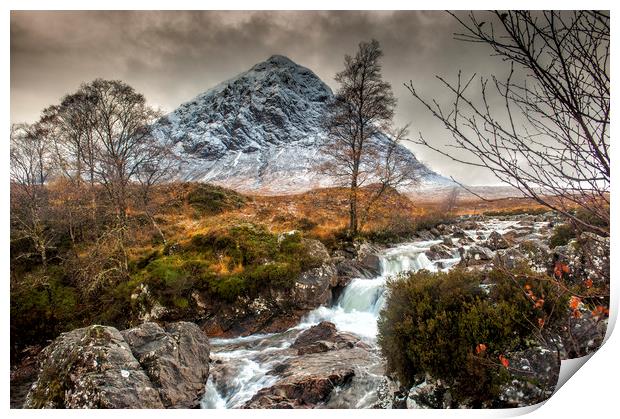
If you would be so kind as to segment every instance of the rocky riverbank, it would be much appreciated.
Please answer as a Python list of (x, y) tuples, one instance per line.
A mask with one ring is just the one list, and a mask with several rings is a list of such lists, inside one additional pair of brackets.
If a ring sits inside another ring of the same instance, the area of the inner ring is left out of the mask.
[[(429, 375), (419, 376), (412, 387), (405, 388), (385, 374), (384, 361), (376, 345), (376, 322), (383, 304), (384, 285), (387, 278), (398, 273), (418, 270), (445, 271), (455, 266), (483, 272), (499, 266), (511, 269), (520, 264), (526, 264), (535, 271), (555, 275), (558, 266), (567, 266), (565, 279), (570, 285), (591, 281), (604, 285), (609, 279), (609, 239), (586, 233), (552, 249), (550, 241), (554, 228), (560, 221), (553, 213), (534, 216), (524, 215), (501, 218), (468, 217), (420, 231), (407, 243), (390, 246), (359, 243), (346, 246), (330, 254), (320, 242), (304, 239), (303, 244), (320, 263), (300, 274), (290, 289), (265, 288), (253, 299), (237, 299), (234, 304), (215, 304), (192, 295), (199, 310), (192, 323), (163, 321), (166, 317), (150, 310), (148, 318), (160, 324), (148, 322), (124, 331), (105, 326), (92, 326), (63, 334), (38, 355), (37, 380), (28, 393), (25, 407), (198, 407), (291, 408), (339, 407), (422, 408), (469, 407), (455, 405), (445, 383)], [(597, 349), (604, 338), (606, 322), (583, 308), (581, 314), (569, 323), (563, 333), (545, 336), (547, 344), (508, 354), (512, 376), (490, 408), (525, 406), (546, 399), (554, 390), (561, 359), (584, 355)], [(15, 368), (15, 388), (24, 387), (35, 368), (32, 361), (23, 365), (21, 376)]]

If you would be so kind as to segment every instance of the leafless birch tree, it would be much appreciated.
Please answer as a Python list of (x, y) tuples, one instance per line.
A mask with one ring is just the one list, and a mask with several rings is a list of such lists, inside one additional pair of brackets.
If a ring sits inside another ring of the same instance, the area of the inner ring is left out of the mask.
[[(413, 179), (414, 171), (399, 162), (396, 152), (407, 131), (403, 129), (393, 133), (392, 122), (396, 101), (389, 83), (382, 79), (380, 59), (384, 55), (377, 40), (359, 43), (359, 48), (355, 56), (345, 55), (345, 68), (336, 75), (335, 79), (340, 85), (334, 99), (330, 104), (326, 124), (329, 140), (324, 147), (324, 154), (330, 157), (321, 169), (349, 189), (349, 233), (352, 237), (356, 236), (363, 225), (372, 206), (388, 188), (395, 187), (407, 180)], [(371, 183), (376, 185), (367, 203), (360, 208), (360, 188)], [(391, 138), (385, 135), (391, 133)]]
[(501, 180), (542, 204), (570, 219), (576, 227), (589, 229), (604, 235), (609, 235), (609, 228), (594, 224), (591, 219), (603, 219), (609, 224), (610, 157), (609, 150), (610, 101), (609, 52), (610, 30), (608, 13), (592, 11), (516, 11), (471, 13), (464, 17), (452, 13), (461, 26), (461, 32), (454, 35), (460, 41), (483, 44), (507, 65), (508, 77), (463, 77), (460, 71), (454, 83), (437, 75), (438, 80), (455, 98), (449, 106), (422, 96), (411, 81), (406, 85), (410, 91), (443, 125), (452, 135), (453, 143), (442, 146), (420, 135), (416, 142), (464, 164), (489, 169)]

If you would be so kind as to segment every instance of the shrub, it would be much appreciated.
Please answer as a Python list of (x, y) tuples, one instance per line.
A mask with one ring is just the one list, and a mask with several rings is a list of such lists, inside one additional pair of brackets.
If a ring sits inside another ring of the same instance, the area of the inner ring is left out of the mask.
[[(388, 295), (385, 307), (380, 316), (378, 341), (382, 352), (387, 360), (387, 370), (408, 387), (414, 384), (416, 375), (429, 373), (432, 377), (446, 381), (456, 402), (467, 402), (477, 405), (493, 399), (497, 394), (500, 386), (508, 377), (507, 371), (498, 361), (499, 355), (528, 346), (532, 341), (538, 319), (545, 319), (545, 327), (556, 327), (560, 310), (554, 311), (554, 307), (565, 302), (549, 278), (526, 271), (519, 272), (513, 277), (504, 271), (495, 270), (488, 274), (492, 284), (488, 294), (480, 285), (485, 278), (484, 273), (456, 269), (446, 273), (433, 273), (423, 270), (388, 282)], [(526, 293), (526, 288), (536, 297), (536, 301), (544, 297), (544, 303), (537, 305)], [(483, 343), (486, 348), (484, 353), (476, 353), (476, 346)]]
[(313, 221), (306, 217), (301, 217), (297, 222), (297, 228), (303, 231), (309, 231), (313, 229), (319, 225), (314, 221)]
[(67, 282), (63, 270), (59, 267), (51, 267), (45, 272), (38, 269), (24, 276), (18, 285), (11, 287), (10, 322), (11, 342), (14, 347), (38, 343), (54, 337), (60, 333), (80, 326), (81, 317), (78, 308), (79, 301), (78, 290)]
[(201, 215), (214, 215), (229, 210), (241, 208), (246, 203), (246, 198), (234, 191), (210, 184), (201, 184), (193, 184), (187, 196), (188, 203)]
[(549, 242), (552, 249), (558, 246), (563, 246), (567, 244), (572, 239), (576, 237), (576, 232), (572, 225), (568, 224), (560, 224), (555, 227), (552, 235)]

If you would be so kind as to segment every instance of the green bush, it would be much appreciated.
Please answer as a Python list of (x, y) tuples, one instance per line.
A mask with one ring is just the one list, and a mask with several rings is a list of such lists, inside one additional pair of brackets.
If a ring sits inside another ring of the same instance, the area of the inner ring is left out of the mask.
[(229, 210), (241, 208), (246, 203), (246, 198), (234, 191), (210, 184), (203, 184), (201, 183), (192, 185), (192, 187), (187, 198), (189, 204), (201, 215), (214, 215)]
[[(407, 386), (414, 385), (416, 375), (427, 373), (447, 383), (455, 400), (478, 405), (493, 399), (497, 394), (500, 386), (508, 377), (507, 371), (498, 362), (499, 355), (526, 347), (533, 341), (533, 335), (538, 318), (546, 318), (546, 327), (556, 327), (559, 310), (554, 310), (555, 305), (567, 303), (552, 284), (540, 275), (525, 271), (518, 272), (514, 278), (499, 270), (491, 271), (488, 275), (492, 285), (487, 293), (480, 285), (485, 278), (484, 273), (456, 269), (446, 273), (432, 273), (424, 270), (388, 282), (388, 295), (385, 307), (380, 316), (378, 342), (387, 362), (387, 370)], [(526, 284), (534, 294), (545, 300), (542, 307), (535, 307), (535, 302), (524, 293)], [(476, 354), (475, 348), (479, 344), (485, 344), (487, 349), (482, 354)]]
[(560, 224), (555, 227), (549, 241), (551, 249), (557, 246), (563, 246), (567, 244), (572, 239), (576, 237), (576, 232), (572, 225), (568, 224)]

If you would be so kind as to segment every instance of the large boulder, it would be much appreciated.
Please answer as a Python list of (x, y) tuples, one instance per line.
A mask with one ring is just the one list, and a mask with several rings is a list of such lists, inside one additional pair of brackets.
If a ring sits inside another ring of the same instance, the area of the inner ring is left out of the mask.
[(295, 357), (285, 360), (274, 368), (270, 374), (279, 376), (279, 380), (273, 385), (260, 390), (243, 406), (246, 408), (314, 408), (326, 404), (332, 396), (335, 389), (345, 387), (350, 384), (356, 374), (355, 365), (363, 365), (369, 362), (370, 354), (367, 350), (359, 348), (337, 350), (321, 353), (313, 353)]
[(492, 260), (494, 255), (492, 251), (488, 248), (483, 246), (475, 245), (470, 246), (465, 253), (465, 257), (466, 263), (470, 264), (475, 264), (479, 262), (484, 262)]
[(302, 310), (311, 310), (320, 306), (330, 304), (332, 296), (331, 289), (338, 284), (338, 277), (336, 269), (332, 264), (326, 263), (318, 267), (311, 269), (301, 274), (297, 280), (292, 290), (292, 296), (295, 307)]
[(334, 324), (327, 321), (323, 321), (318, 324), (306, 330), (299, 335), (290, 347), (297, 350), (298, 355), (303, 355), (312, 353), (325, 352), (345, 348), (352, 348), (356, 346), (360, 346), (365, 347), (366, 345), (360, 341), (360, 338), (352, 334), (344, 332), (338, 332)]
[(199, 327), (192, 323), (186, 322), (179, 322), (166, 325), (162, 327), (155, 323), (145, 323), (137, 327), (120, 332), (129, 345), (133, 354), (158, 390), (162, 401), (165, 407), (186, 408), (193, 408), (198, 406), (209, 374), (209, 345), (207, 336)]
[(443, 244), (437, 244), (431, 246), (429, 250), (425, 252), (425, 253), (429, 260), (434, 261), (441, 259), (453, 258), (452, 249)]
[(129, 346), (119, 331), (112, 327), (96, 325), (61, 334), (54, 342), (43, 350), (39, 356), (40, 362), (40, 372), (37, 380), (33, 385), (26, 399), (25, 408), (164, 408), (159, 392), (134, 356)]
[(495, 251), (501, 249), (506, 249), (510, 247), (510, 243), (499, 233), (497, 231), (493, 231), (489, 236), (486, 241), (485, 246), (490, 249)]
[(163, 328), (153, 323), (144, 324), (136, 328), (121, 332), (112, 327), (95, 325), (62, 334), (39, 354), (39, 374), (28, 395), (24, 407), (29, 408), (140, 408), (197, 407), (204, 391), (209, 369), (209, 347), (206, 335), (194, 324), (181, 322), (167, 325)]
[(361, 278), (366, 278), (368, 279), (377, 277), (381, 272), (381, 260), (379, 255), (383, 249), (368, 243), (362, 243), (354, 247), (353, 253), (344, 253), (350, 257), (342, 257), (336, 264), (337, 271), (338, 275), (344, 279)]

